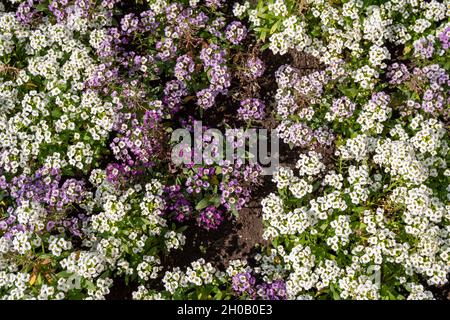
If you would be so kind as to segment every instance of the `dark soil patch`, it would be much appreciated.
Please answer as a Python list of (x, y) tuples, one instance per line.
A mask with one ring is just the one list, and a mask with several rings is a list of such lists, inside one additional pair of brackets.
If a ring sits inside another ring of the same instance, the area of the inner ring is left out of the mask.
[(237, 218), (224, 222), (218, 230), (208, 231), (193, 225), (185, 231), (186, 238), (186, 243), (182, 251), (173, 251), (169, 256), (164, 259), (164, 265), (184, 268), (197, 259), (204, 258), (207, 262), (211, 262), (216, 267), (222, 269), (227, 267), (229, 261), (235, 259), (248, 259), (251, 254), (255, 251), (255, 246), (263, 243), (262, 238), (263, 227), (260, 207), (258, 202), (253, 201), (250, 206), (242, 210)]
[(129, 283), (127, 284), (123, 278), (114, 278), (114, 283), (111, 289), (110, 288), (110, 293), (106, 296), (106, 300), (131, 300), (132, 298), (132, 293), (137, 290), (138, 285), (135, 283)]

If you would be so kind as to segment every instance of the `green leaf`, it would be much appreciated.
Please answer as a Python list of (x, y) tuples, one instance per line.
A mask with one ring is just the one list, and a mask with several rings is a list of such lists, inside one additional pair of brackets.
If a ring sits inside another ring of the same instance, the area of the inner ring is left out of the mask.
[(236, 208), (235, 204), (232, 204), (231, 207), (232, 214), (236, 217), (239, 217), (239, 213)]
[(219, 289), (214, 298), (216, 300), (221, 300), (223, 296), (222, 290), (221, 292)]
[(216, 206), (216, 207), (220, 205), (220, 197), (218, 196), (214, 196), (216, 197), (211, 198), (210, 203)]
[(73, 274), (70, 272), (66, 271), (62, 271), (58, 273), (57, 276), (59, 278), (67, 278), (71, 276)]
[(36, 10), (40, 12), (46, 11), (48, 10), (48, 6), (45, 4), (40, 4), (36, 6)]
[(270, 47), (270, 43), (268, 43), (264, 44), (261, 48), (261, 51), (263, 51), (269, 48)]
[(277, 30), (280, 24), (281, 20), (279, 20), (271, 27), (270, 32), (270, 34), (274, 34)]
[(196, 210), (201, 210), (205, 208), (209, 205), (210, 201), (210, 199), (208, 198), (203, 198), (198, 204), (197, 202), (196, 208), (195, 206)]
[(334, 286), (330, 286), (330, 290), (332, 294), (333, 299), (336, 300), (340, 300), (340, 296), (338, 292), (335, 291)]
[(85, 279), (84, 284), (85, 282), (86, 287), (91, 290), (96, 290), (96, 287), (94, 283), (89, 280)]
[(61, 117), (62, 114), (60, 110), (56, 109), (52, 111), (51, 114), (53, 118), (57, 118)]
[(264, 30), (261, 32), (260, 39), (260, 40), (264, 42), (266, 38), (267, 34), (267, 32), (268, 31)]

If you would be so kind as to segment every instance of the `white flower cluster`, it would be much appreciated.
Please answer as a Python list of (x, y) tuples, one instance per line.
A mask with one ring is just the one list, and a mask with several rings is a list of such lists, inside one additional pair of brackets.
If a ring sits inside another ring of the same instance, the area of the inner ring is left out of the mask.
[(348, 55), (362, 61), (363, 65), (355, 63), (357, 67), (354, 71), (354, 80), (360, 84), (361, 88), (369, 90), (373, 88), (379, 77), (379, 71), (386, 68), (386, 60), (390, 59), (392, 52), (389, 51), (390, 44), (403, 45), (407, 48), (411, 48), (414, 40), (430, 30), (431, 26), (444, 21), (449, 18), (450, 12), (445, 2), (420, 0), (414, 1), (400, 1), (394, 0), (386, 1), (378, 5), (374, 5), (358, 0), (346, 0), (341, 2), (339, 7), (322, 0), (308, 0), (299, 7), (309, 9), (300, 16), (293, 10), (286, 13), (282, 1), (277, 1), (255, 8), (247, 8), (250, 23), (255, 27), (265, 26), (259, 30), (272, 30), (273, 34), (269, 37), (269, 48), (275, 53), (285, 54), (290, 49), (295, 49), (312, 55), (327, 65), (344, 58)]
[(91, 280), (99, 276), (106, 268), (106, 262), (104, 258), (100, 255), (95, 252), (85, 251), (76, 251), (71, 253), (68, 257), (61, 261), (61, 266), (68, 271), (77, 275), (77, 276)]
[(149, 4), (150, 8), (155, 14), (159, 14), (163, 13), (168, 4), (167, 0), (147, 0), (147, 1)]
[(247, 1), (245, 1), (244, 4), (241, 4), (236, 2), (233, 6), (233, 15), (238, 18), (241, 18), (250, 7), (250, 3)]
[[(319, 154), (312, 152), (308, 155), (302, 154), (298, 164), (300, 175), (308, 177), (308, 184), (314, 184), (317, 179), (324, 188), (321, 195), (306, 198), (306, 193), (296, 203), (285, 190), (288, 185), (291, 190), (295, 177), (290, 169), (279, 170), (274, 179), (279, 188), (279, 195), (272, 193), (262, 201), (265, 239), (277, 239), (278, 244), (285, 239), (291, 239), (288, 246), (278, 245), (274, 252), (260, 256), (258, 270), (268, 279), (285, 279), (289, 298), (298, 298), (310, 293), (331, 290), (342, 299), (380, 299), (381, 290), (380, 268), (386, 263), (393, 264), (398, 276), (402, 275), (405, 280), (398, 286), (409, 293), (408, 299), (430, 299), (434, 296), (417, 282), (417, 276), (423, 277), (430, 286), (447, 284), (450, 271), (450, 206), (438, 197), (438, 193), (427, 185), (427, 181), (441, 177), (447, 182), (445, 199), (449, 197), (447, 161), (449, 150), (446, 133), (442, 123), (435, 119), (425, 119), (419, 114), (405, 126), (392, 126), (386, 137), (374, 131), (368, 135), (363, 133), (344, 141), (336, 153), (346, 165), (341, 166), (335, 171), (326, 172), (326, 167), (321, 163)], [(383, 101), (364, 108), (362, 112), (378, 112), (389, 107), (389, 100), (382, 93), (377, 101)], [(376, 123), (390, 121), (391, 115), (387, 112)], [(324, 254), (323, 249), (334, 251), (336, 255)], [(330, 261), (341, 255), (348, 258)], [(292, 241), (298, 244), (292, 248)]]
[(252, 270), (251, 269), (248, 265), (247, 261), (245, 260), (232, 260), (228, 262), (228, 266), (226, 270), (226, 273), (230, 278), (237, 274), (242, 273), (249, 272)]
[(278, 189), (282, 189), (287, 187), (290, 186), (291, 182), (292, 181), (294, 177), (294, 173), (292, 169), (285, 167), (279, 167), (275, 173), (273, 175), (272, 181), (276, 183)]
[(325, 170), (325, 165), (321, 162), (322, 156), (321, 154), (314, 151), (310, 151), (307, 155), (305, 154), (300, 154), (298, 162), (297, 160), (296, 168), (298, 168), (300, 176), (306, 176), (311, 177), (319, 175), (321, 172)]
[(199, 259), (199, 260), (192, 262), (190, 267), (187, 267), (184, 272), (179, 269), (181, 268), (175, 268), (171, 271), (167, 271), (164, 276), (162, 281), (166, 290), (173, 294), (179, 288), (185, 288), (193, 286), (200, 286), (212, 283), (214, 279), (214, 275), (217, 271), (210, 263), (206, 263), (204, 259)]
[(138, 275), (139, 278), (145, 281), (147, 281), (150, 279), (156, 279), (158, 276), (158, 272), (162, 270), (162, 267), (158, 265), (160, 265), (161, 261), (153, 256), (144, 256), (142, 261), (136, 268)]
[(362, 126), (361, 130), (364, 131), (374, 130), (377, 134), (381, 134), (384, 128), (383, 123), (389, 119), (392, 109), (388, 106), (390, 101), (390, 97), (386, 94), (381, 92), (373, 96), (371, 100), (366, 104), (362, 107), (362, 111), (356, 121)]
[[(0, 14), (0, 57), (5, 57), (14, 50), (26, 52), (24, 69), (18, 69), (13, 80), (2, 82), (0, 100), (8, 99), (8, 103), (0, 108), (4, 111), (0, 117), (0, 164), (7, 172), (16, 173), (20, 170), (27, 173), (34, 162), (39, 159), (44, 162), (53, 161), (56, 168), (74, 167), (86, 171), (93, 162), (94, 152), (94, 142), (98, 144), (106, 141), (115, 119), (114, 102), (102, 100), (96, 92), (84, 90), (86, 81), (92, 77), (97, 66), (88, 52), (92, 49), (83, 43), (70, 26), (60, 24), (42, 23), (34, 29), (20, 26), (12, 14)], [(98, 25), (95, 17), (91, 23), (82, 22), (87, 26)], [(0, 68), (9, 68), (3, 64)]]
[(164, 298), (162, 294), (158, 292), (159, 293), (154, 293), (149, 291), (145, 286), (141, 285), (137, 288), (137, 290), (132, 293), (132, 299), (135, 300), (164, 300)]
[(66, 240), (62, 237), (50, 236), (49, 241), (48, 249), (52, 252), (52, 254), (58, 257), (60, 256), (63, 251), (66, 251), (72, 249), (72, 243)]

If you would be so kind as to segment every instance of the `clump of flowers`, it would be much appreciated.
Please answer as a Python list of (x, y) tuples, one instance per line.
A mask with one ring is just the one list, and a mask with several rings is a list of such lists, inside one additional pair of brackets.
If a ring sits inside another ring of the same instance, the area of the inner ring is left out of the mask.
[(245, 121), (258, 120), (263, 120), (265, 116), (265, 105), (261, 100), (253, 98), (249, 98), (241, 101), (241, 106), (238, 110), (238, 117)]
[(264, 300), (285, 300), (286, 298), (286, 284), (281, 280), (276, 280), (270, 283), (265, 283), (257, 286), (257, 293), (259, 297)]
[(251, 57), (253, 58), (248, 59), (246, 65), (247, 71), (246, 69), (246, 74), (249, 78), (254, 79), (260, 78), (264, 73), (266, 69), (265, 63), (260, 59), (256, 57)]
[(212, 230), (216, 229), (220, 226), (224, 219), (222, 211), (213, 206), (210, 206), (201, 211), (197, 219), (197, 223), (201, 226), (207, 230)]
[(237, 45), (239, 44), (246, 38), (247, 34), (247, 30), (245, 26), (240, 22), (238, 21), (234, 21), (227, 26), (225, 32), (226, 37), (232, 44)]
[(248, 273), (239, 273), (233, 276), (232, 279), (232, 288), (236, 294), (240, 295), (244, 295), (245, 294), (250, 296), (250, 297), (254, 295), (254, 291), (255, 279), (251, 274), (247, 272)]

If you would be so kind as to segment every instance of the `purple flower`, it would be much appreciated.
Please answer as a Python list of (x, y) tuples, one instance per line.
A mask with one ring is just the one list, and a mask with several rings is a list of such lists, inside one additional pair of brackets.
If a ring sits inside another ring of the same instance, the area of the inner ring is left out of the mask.
[(167, 81), (164, 91), (164, 95), (163, 101), (169, 109), (172, 114), (178, 111), (180, 106), (182, 102), (182, 98), (186, 96), (188, 93), (185, 83), (179, 80), (173, 80), (168, 82)]
[(246, 38), (247, 34), (247, 29), (242, 23), (238, 21), (234, 21), (227, 26), (225, 33), (226, 39), (232, 43), (232, 44), (237, 45), (239, 44)]
[(239, 118), (246, 121), (253, 120), (262, 120), (265, 116), (265, 106), (263, 102), (261, 100), (252, 98), (253, 99), (246, 99), (242, 101), (241, 102), (241, 107), (237, 110)]
[(393, 63), (388, 69), (387, 77), (388, 77), (390, 85), (391, 84), (395, 84), (397, 85), (409, 80), (410, 76), (410, 72), (408, 70), (407, 66), (401, 63)]
[(23, 24), (28, 24), (32, 22), (32, 20), (37, 12), (35, 8), (34, 8), (36, 0), (27, 0), (21, 3), (20, 3), (18, 7), (16, 12), (16, 16), (17, 20)]
[(181, 222), (185, 221), (191, 218), (193, 212), (193, 208), (189, 201), (185, 197), (181, 191), (181, 185), (173, 185), (165, 188), (165, 197), (167, 205), (166, 209), (166, 213), (172, 216), (176, 221)]
[(3, 220), (1, 221), (0, 222), (0, 230), (3, 231), (7, 230), (8, 226), (7, 222)]
[(418, 40), (414, 42), (414, 49), (415, 55), (423, 59), (430, 59), (432, 56), (434, 52), (434, 46), (435, 38), (432, 36), (430, 36), (426, 38), (425, 37)]
[(163, 61), (167, 61), (174, 57), (177, 51), (177, 47), (173, 38), (169, 37), (167, 37), (160, 41), (156, 44), (156, 48), (159, 52), (158, 51), (157, 57)]
[(255, 295), (254, 294), (254, 292), (255, 278), (248, 272), (242, 272), (237, 274), (232, 277), (232, 288), (235, 293), (239, 295), (247, 294), (251, 296)]
[(206, 6), (210, 8), (217, 9), (221, 8), (223, 5), (225, 1), (226, 0), (206, 0), (205, 3)]
[(132, 13), (125, 15), (121, 20), (121, 30), (125, 32), (126, 34), (130, 34), (138, 30), (139, 26), (139, 19)]
[(46, 226), (46, 229), (48, 232), (52, 231), (55, 226), (55, 222), (53, 221), (49, 221)]
[(248, 58), (247, 65), (248, 70), (246, 71), (246, 75), (250, 78), (252, 79), (256, 79), (260, 77), (264, 74), (266, 67), (263, 61), (257, 57), (253, 57), (249, 59)]
[(58, 22), (62, 22), (64, 19), (66, 15), (66, 11), (65, 10), (68, 4), (68, 0), (54, 0), (49, 4), (48, 8), (56, 18)]
[(271, 283), (266, 283), (257, 286), (257, 293), (260, 298), (264, 300), (285, 300), (286, 298), (286, 285), (284, 281), (280, 280), (276, 280)]
[(220, 226), (224, 219), (222, 210), (219, 209), (213, 206), (209, 206), (201, 212), (197, 219), (197, 221), (198, 225), (209, 231), (210, 230), (216, 230)]
[(447, 27), (443, 32), (439, 34), (439, 39), (441, 43), (442, 48), (446, 51), (447, 51), (450, 45), (449, 43), (450, 33), (450, 27)]
[(177, 62), (175, 68), (175, 76), (178, 80), (182, 81), (186, 81), (191, 80), (191, 75), (194, 71), (195, 67), (195, 64), (193, 60), (188, 54), (181, 56), (177, 59)]
[(207, 88), (197, 92), (197, 103), (200, 107), (204, 109), (208, 109), (212, 107), (214, 105), (218, 92), (209, 88)]
[(227, 66), (215, 65), (211, 70), (210, 74), (211, 76), (211, 89), (215, 91), (220, 93), (225, 94), (227, 93), (227, 89), (230, 87), (231, 83), (231, 76), (228, 70)]
[(356, 106), (350, 99), (345, 96), (340, 98), (334, 99), (329, 113), (327, 115), (327, 119), (330, 121), (338, 120), (340, 122), (344, 121), (343, 120), (352, 116)]
[(221, 49), (218, 45), (217, 45), (213, 43), (208, 46), (209, 47), (203, 48), (200, 52), (200, 59), (203, 63), (205, 69), (216, 65), (220, 65), (225, 63), (226, 62), (225, 57), (226, 55), (226, 51)]

